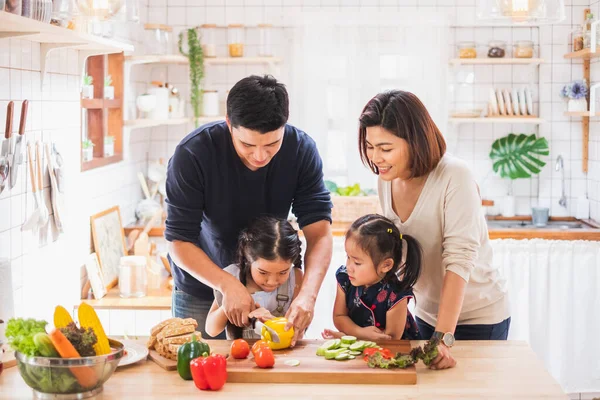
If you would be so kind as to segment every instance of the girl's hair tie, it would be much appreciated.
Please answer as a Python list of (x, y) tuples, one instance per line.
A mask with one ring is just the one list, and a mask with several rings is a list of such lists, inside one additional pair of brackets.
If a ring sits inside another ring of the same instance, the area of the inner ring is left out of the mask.
[(400, 235), (400, 239), (403, 240), (403, 236), (401, 232)]
[(389, 233), (393, 233), (393, 230), (390, 228), (388, 228), (387, 231)]

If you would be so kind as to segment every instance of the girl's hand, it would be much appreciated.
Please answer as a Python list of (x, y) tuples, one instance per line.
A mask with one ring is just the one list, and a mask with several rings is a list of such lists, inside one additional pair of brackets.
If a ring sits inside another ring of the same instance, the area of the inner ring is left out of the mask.
[(443, 344), (438, 344), (438, 355), (429, 366), (430, 369), (437, 370), (452, 368), (456, 366), (456, 361), (450, 353), (450, 349)]
[(259, 306), (260, 307), (251, 312), (248, 316), (250, 318), (256, 318), (260, 321), (264, 323), (268, 320), (275, 318), (270, 312), (270, 311), (264, 308)]
[(340, 338), (345, 335), (343, 332), (334, 331), (329, 329), (324, 329), (324, 330), (321, 335), (322, 335), (322, 338), (327, 340), (329, 339), (333, 339)]
[(374, 341), (376, 342), (380, 340), (391, 340), (392, 338), (391, 336), (386, 334), (378, 328), (374, 326), (365, 327), (361, 328), (360, 335), (360, 339)]

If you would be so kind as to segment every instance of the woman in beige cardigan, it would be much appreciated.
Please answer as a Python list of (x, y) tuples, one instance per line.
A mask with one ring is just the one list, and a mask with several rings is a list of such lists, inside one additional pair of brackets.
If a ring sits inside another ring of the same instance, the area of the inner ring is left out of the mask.
[(402, 233), (416, 237), (423, 249), (423, 269), (415, 288), (417, 321), (422, 339), (440, 338), (439, 354), (432, 365), (435, 370), (453, 367), (456, 363), (450, 351), (455, 339), (462, 340), (507, 340), (510, 323), (509, 306), (505, 282), (497, 268), (492, 265), (492, 253), (477, 184), (467, 165), (462, 161), (447, 154), (444, 138), (420, 100), (412, 93), (397, 90), (378, 94), (367, 103), (360, 117), (359, 148), (362, 160), (379, 178), (378, 188), (383, 214), (394, 221)]

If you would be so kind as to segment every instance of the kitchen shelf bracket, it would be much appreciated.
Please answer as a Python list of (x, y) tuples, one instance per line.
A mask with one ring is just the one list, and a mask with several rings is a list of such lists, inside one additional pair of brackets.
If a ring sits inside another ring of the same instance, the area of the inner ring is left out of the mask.
[(75, 47), (84, 43), (40, 43), (40, 49), (41, 83), (41, 87), (43, 90), (43, 85), (45, 78), (47, 70), (47, 58), (49, 53), (57, 49), (58, 49)]

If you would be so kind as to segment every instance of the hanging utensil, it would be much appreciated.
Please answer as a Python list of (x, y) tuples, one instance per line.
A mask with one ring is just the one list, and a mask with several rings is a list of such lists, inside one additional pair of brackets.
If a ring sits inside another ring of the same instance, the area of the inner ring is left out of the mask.
[(60, 201), (61, 199), (58, 192), (58, 189), (52, 161), (51, 154), (50, 144), (46, 143), (44, 146), (48, 170), (50, 178), (51, 190), (51, 199), (54, 221), (58, 232), (63, 233), (63, 228), (61, 218), (61, 206)]
[(52, 143), (52, 152), (55, 157), (55, 164), (54, 171), (56, 179), (58, 190), (60, 193), (64, 193), (64, 184), (63, 169), (62, 167), (64, 162), (62, 156), (57, 149), (56, 143)]
[(35, 204), (35, 209), (25, 223), (21, 226), (21, 231), (24, 231), (34, 229), (38, 227), (40, 219), (39, 201), (39, 197), (37, 192), (35, 172), (33, 162), (33, 152), (30, 143), (27, 143), (27, 160), (29, 169), (32, 192), (34, 198)]
[(18, 175), (18, 168), (22, 161), (22, 154), (23, 140), (25, 129), (28, 107), (28, 100), (24, 100), (21, 109), (21, 115), (20, 120), (19, 131), (17, 136), (15, 140), (15, 144), (14, 151), (12, 158), (10, 180), (10, 187), (11, 189), (15, 186)]
[(11, 145), (10, 140), (12, 132), (12, 122), (14, 107), (14, 101), (9, 101), (7, 109), (6, 124), (5, 135), (5, 139), (2, 143), (2, 147), (0, 151), (0, 194), (6, 185), (6, 183), (9, 179), (11, 166), (11, 158), (10, 154), (11, 150)]
[(46, 225), (49, 219), (49, 215), (45, 200), (44, 192), (43, 179), (43, 171), (41, 163), (41, 159), (40, 142), (36, 142), (36, 164), (37, 170), (38, 200), (38, 206), (40, 211), (39, 226), (41, 227)]

